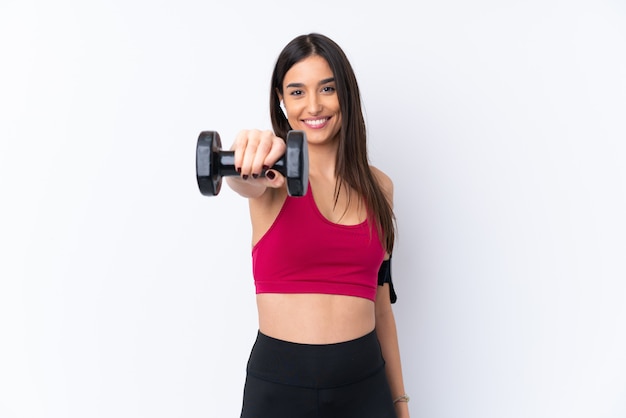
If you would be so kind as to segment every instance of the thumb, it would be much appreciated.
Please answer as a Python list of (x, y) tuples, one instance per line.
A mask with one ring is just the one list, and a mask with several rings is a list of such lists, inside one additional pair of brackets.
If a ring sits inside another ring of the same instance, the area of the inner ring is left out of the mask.
[(265, 176), (266, 182), (267, 187), (276, 188), (282, 188), (285, 182), (285, 177), (277, 171), (275, 170), (270, 169), (265, 172)]

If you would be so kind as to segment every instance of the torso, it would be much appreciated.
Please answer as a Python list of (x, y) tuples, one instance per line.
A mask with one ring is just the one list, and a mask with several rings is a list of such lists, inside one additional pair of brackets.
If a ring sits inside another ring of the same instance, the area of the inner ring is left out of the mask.
[[(375, 307), (373, 301), (359, 297), (325, 294), (289, 294), (263, 293), (257, 295), (259, 330), (266, 335), (288, 341), (310, 344), (327, 344), (351, 340), (364, 335), (373, 330), (375, 326)], [(366, 212), (363, 206), (354, 195), (348, 205), (347, 193), (343, 190), (336, 205), (334, 201), (334, 185), (311, 176), (309, 180), (318, 209), (329, 221), (342, 225), (357, 225), (365, 220)], [(287, 196), (286, 189), (271, 190), (271, 195), (261, 202), (251, 200), (250, 204), (253, 238), (253, 246), (267, 232), (276, 218)]]
[(317, 294), (276, 294), (266, 293), (257, 295), (257, 303), (259, 322), (259, 330), (266, 335), (283, 340), (308, 344), (328, 344), (351, 340), (363, 336), (375, 328), (374, 302), (363, 298), (337, 295)]

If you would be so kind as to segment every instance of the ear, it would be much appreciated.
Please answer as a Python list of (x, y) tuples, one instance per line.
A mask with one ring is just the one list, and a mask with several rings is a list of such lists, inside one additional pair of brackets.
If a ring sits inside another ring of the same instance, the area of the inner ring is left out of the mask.
[(282, 111), (285, 118), (287, 118), (287, 114), (286, 109), (284, 105), (284, 100), (283, 96), (277, 87), (275, 90), (277, 97), (279, 100), (279, 105)]
[(276, 93), (279, 100), (279, 104), (282, 111), (285, 117), (286, 119), (287, 117), (287, 112), (284, 104), (284, 100), (283, 96), (278, 89), (276, 89)]

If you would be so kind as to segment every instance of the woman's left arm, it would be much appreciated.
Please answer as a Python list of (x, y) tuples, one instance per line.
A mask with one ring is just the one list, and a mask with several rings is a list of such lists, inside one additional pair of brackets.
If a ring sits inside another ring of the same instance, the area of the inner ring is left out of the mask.
[(402, 395), (406, 395), (403, 379), (399, 346), (395, 319), (390, 300), (390, 291), (389, 284), (387, 283), (378, 287), (376, 299), (376, 331), (381, 347), (383, 356), (386, 364), (385, 368), (393, 399), (401, 399), (394, 404), (398, 418), (409, 418), (408, 402), (401, 398)]
[[(387, 265), (388, 280), (383, 280), (384, 283), (379, 283), (375, 304), (376, 326), (376, 330), (386, 364), (385, 369), (396, 411), (398, 418), (409, 418), (408, 398), (404, 397), (406, 394), (403, 379), (399, 346), (396, 324), (394, 314), (391, 306), (392, 292), (393, 292), (390, 274), (390, 265)], [(393, 182), (385, 173), (372, 166), (372, 172), (379, 183), (392, 208), (393, 206)], [(385, 258), (390, 260), (390, 254), (387, 254)], [(393, 294), (395, 302), (395, 291)]]

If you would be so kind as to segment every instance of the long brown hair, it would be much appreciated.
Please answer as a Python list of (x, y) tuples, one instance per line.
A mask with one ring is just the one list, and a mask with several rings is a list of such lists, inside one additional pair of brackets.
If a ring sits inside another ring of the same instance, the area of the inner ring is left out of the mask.
[(342, 117), (342, 126), (336, 164), (336, 174), (339, 180), (336, 190), (335, 200), (338, 198), (341, 185), (345, 183), (364, 198), (367, 208), (374, 220), (380, 236), (383, 247), (391, 255), (395, 239), (395, 217), (390, 203), (386, 198), (370, 168), (367, 147), (366, 128), (362, 110), (360, 92), (354, 71), (343, 50), (331, 39), (321, 34), (311, 33), (296, 37), (286, 45), (277, 59), (271, 79), (270, 98), (270, 114), (274, 132), (278, 137), (285, 138), (291, 128), (287, 119), (280, 109), (280, 101), (279, 94), (283, 96), (283, 83), (285, 75), (294, 64), (312, 55), (320, 56), (327, 61), (334, 75)]

